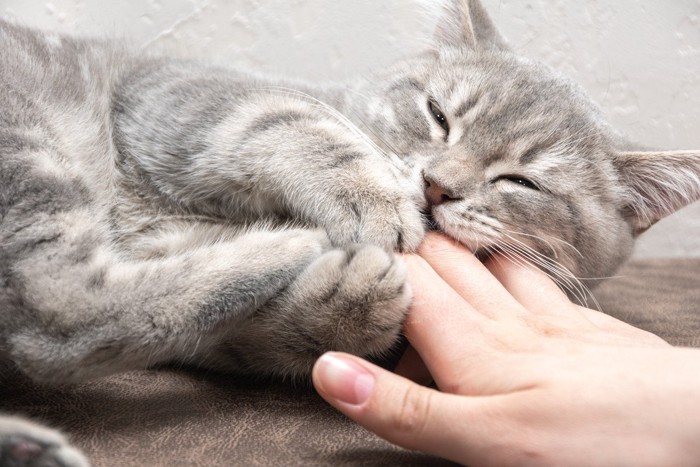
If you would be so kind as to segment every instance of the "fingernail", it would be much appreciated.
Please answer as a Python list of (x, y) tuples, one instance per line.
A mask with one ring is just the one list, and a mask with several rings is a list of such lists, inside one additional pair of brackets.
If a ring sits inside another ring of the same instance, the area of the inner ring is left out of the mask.
[(317, 363), (317, 369), (318, 383), (323, 392), (327, 395), (339, 401), (352, 405), (361, 405), (369, 399), (375, 383), (374, 375), (363, 367), (342, 354), (327, 353), (320, 357)]

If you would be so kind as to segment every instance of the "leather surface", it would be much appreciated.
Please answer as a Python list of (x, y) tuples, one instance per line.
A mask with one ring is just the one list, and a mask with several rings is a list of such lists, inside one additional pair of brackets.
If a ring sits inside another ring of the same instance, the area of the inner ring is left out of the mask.
[(689, 259), (657, 259), (632, 262), (620, 270), (615, 277), (604, 282), (598, 287), (595, 293), (600, 302), (603, 311), (617, 318), (658, 335), (670, 343), (677, 346), (700, 347), (700, 257)]
[[(354, 424), (330, 408), (307, 386), (292, 386), (281, 383), (242, 381), (238, 378), (180, 370), (169, 369), (126, 373), (77, 386), (60, 388), (41, 387), (16, 376), (13, 384), (0, 387), (0, 411), (25, 415), (63, 429), (78, 447), (84, 450), (95, 466), (139, 466), (318, 465), (452, 465), (447, 462), (394, 447)], [(700, 346), (700, 258), (681, 260), (648, 260), (635, 262), (622, 269), (617, 277), (602, 284), (596, 292), (604, 311), (659, 335), (675, 345)]]

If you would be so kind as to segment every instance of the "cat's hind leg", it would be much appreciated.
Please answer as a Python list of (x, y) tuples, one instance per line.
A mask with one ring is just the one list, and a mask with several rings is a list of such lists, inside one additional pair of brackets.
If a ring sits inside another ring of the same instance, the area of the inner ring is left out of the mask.
[(383, 357), (397, 343), (411, 299), (411, 292), (406, 280), (406, 265), (395, 255), (373, 245), (352, 245), (346, 248), (331, 250), (318, 257), (290, 286), (260, 309), (236, 331), (224, 345), (220, 346), (217, 361), (223, 364), (237, 360), (250, 372), (287, 377), (307, 377), (316, 359), (325, 351), (342, 351), (364, 356)]
[[(201, 243), (183, 251), (171, 251), (163, 256), (147, 259), (127, 257), (116, 252), (90, 228), (90, 214), (72, 211), (53, 221), (56, 235), (37, 245), (23, 259), (16, 262), (0, 300), (0, 307), (23, 319), (15, 320), (5, 339), (9, 356), (22, 371), (35, 379), (59, 382), (81, 381), (88, 378), (175, 361), (194, 361), (198, 354), (214, 344), (222, 329), (235, 328), (247, 319), (253, 311), (291, 284), (329, 245), (324, 232), (299, 229), (288, 229), (244, 232), (235, 238)], [(47, 231), (49, 221), (45, 221), (40, 227)]]
[(36, 466), (85, 467), (89, 466), (87, 459), (77, 450), (69, 445), (66, 439), (56, 431), (17, 417), (0, 416), (0, 465), (4, 467), (32, 467)]

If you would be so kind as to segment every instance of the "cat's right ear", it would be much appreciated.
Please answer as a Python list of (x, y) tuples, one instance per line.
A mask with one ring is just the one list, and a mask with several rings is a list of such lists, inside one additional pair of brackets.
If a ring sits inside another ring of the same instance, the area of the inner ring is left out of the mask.
[(495, 26), (484, 7), (479, 0), (424, 0), (424, 4), (437, 18), (437, 23), (434, 35), (434, 39), (438, 49), (446, 47), (468, 49), (473, 51), (496, 50), (509, 50), (508, 45)]

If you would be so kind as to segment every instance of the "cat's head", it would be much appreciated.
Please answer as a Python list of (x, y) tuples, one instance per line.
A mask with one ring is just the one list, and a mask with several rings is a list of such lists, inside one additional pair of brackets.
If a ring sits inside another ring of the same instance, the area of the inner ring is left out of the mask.
[(481, 253), (496, 249), (524, 257), (552, 272), (563, 266), (580, 278), (608, 276), (629, 256), (635, 238), (660, 219), (700, 197), (700, 152), (670, 153), (636, 151), (608, 126), (598, 109), (578, 86), (546, 67), (513, 54), (477, 0), (448, 0), (444, 5), (431, 50), (382, 74), (372, 82), (364, 112), (365, 122), (381, 145), (403, 158), (426, 193), (423, 206), (431, 215), (439, 229)]

